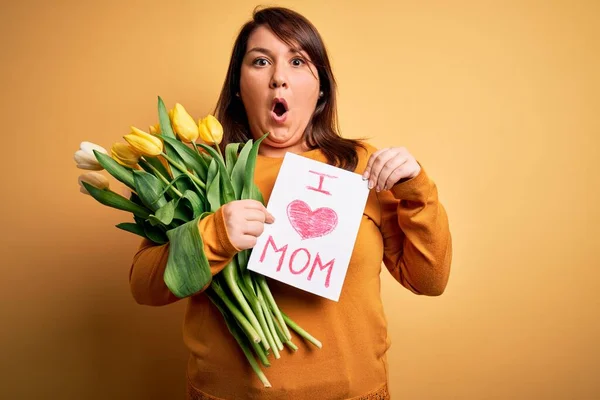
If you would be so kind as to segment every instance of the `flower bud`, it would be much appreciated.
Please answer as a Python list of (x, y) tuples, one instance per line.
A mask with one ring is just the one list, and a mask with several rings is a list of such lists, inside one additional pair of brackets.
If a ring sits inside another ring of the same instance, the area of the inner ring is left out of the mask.
[(109, 182), (107, 178), (103, 175), (97, 172), (89, 172), (83, 174), (79, 176), (78, 181), (80, 188), (81, 193), (89, 195), (89, 193), (85, 187), (83, 186), (82, 182), (85, 182), (101, 190), (107, 189), (109, 186)]
[(74, 159), (76, 163), (77, 168), (88, 170), (102, 170), (103, 168), (97, 160), (93, 151), (94, 149), (107, 155), (107, 152), (104, 148), (100, 146), (90, 142), (85, 141), (80, 143), (80, 150), (76, 151), (74, 155)]
[(124, 138), (137, 152), (147, 156), (153, 157), (158, 155), (162, 153), (163, 149), (163, 144), (161, 140), (157, 137), (152, 135), (132, 126), (131, 129), (132, 130), (130, 134), (124, 136)]
[(158, 123), (149, 127), (149, 133), (156, 136), (157, 135), (161, 134), (160, 123)]
[(112, 158), (122, 165), (127, 167), (134, 168), (137, 164), (141, 155), (141, 154), (134, 150), (129, 144), (125, 143), (115, 143), (111, 149), (111, 154)]
[(188, 143), (196, 141), (199, 135), (198, 128), (195, 121), (189, 114), (181, 104), (176, 103), (173, 113), (172, 122), (174, 130), (181, 141)]
[(209, 115), (203, 119), (199, 123), (199, 135), (203, 142), (209, 145), (217, 145), (222, 142), (223, 136), (223, 128), (219, 121), (212, 115)]

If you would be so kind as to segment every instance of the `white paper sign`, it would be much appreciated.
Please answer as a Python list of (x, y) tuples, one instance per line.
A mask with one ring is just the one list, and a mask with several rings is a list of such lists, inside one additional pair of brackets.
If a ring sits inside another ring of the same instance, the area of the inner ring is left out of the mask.
[(287, 153), (274, 186), (267, 208), (275, 218), (274, 224), (265, 224), (265, 229), (253, 250), (248, 265), (248, 269), (304, 290), (338, 302), (369, 192), (367, 181), (363, 181), (361, 175), (338, 168), (291, 153)]

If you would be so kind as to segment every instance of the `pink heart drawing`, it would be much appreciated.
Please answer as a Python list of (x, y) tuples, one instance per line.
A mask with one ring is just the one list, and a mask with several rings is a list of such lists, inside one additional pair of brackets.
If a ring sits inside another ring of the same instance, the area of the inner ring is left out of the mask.
[(337, 214), (333, 209), (325, 207), (312, 211), (308, 204), (301, 200), (294, 200), (288, 205), (287, 210), (288, 218), (292, 226), (303, 239), (307, 239), (325, 236), (334, 230), (338, 222), (338, 218)]

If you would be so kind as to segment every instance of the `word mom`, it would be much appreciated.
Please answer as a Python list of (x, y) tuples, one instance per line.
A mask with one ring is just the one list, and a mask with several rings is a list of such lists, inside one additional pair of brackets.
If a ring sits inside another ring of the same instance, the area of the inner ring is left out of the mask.
[[(297, 275), (303, 274), (310, 266), (310, 270), (307, 276), (307, 280), (311, 281), (317, 266), (321, 271), (327, 269), (327, 273), (324, 286), (328, 288), (330, 284), (331, 273), (335, 262), (335, 258), (325, 264), (324, 265), (319, 253), (317, 252), (314, 258), (314, 260), (309, 250), (305, 248), (298, 248), (291, 253), (287, 259), (287, 266), (292, 274)], [(282, 247), (278, 248), (272, 236), (269, 235), (264, 247), (259, 261), (263, 263), (270, 246), (275, 253), (281, 253), (278, 263), (276, 271), (280, 272), (283, 265), (286, 260), (286, 256), (288, 251), (288, 244), (286, 244)]]

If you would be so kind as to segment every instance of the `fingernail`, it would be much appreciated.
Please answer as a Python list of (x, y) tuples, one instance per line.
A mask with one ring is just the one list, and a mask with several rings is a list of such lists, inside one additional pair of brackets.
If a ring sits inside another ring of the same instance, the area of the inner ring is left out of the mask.
[(363, 175), (362, 179), (365, 180), (367, 180), (369, 177), (369, 172), (365, 172)]
[(382, 189), (378, 186), (376, 190), (378, 192), (382, 191), (380, 190)]
[(374, 186), (375, 185), (371, 182), (369, 182), (368, 187), (370, 189), (372, 189)]

